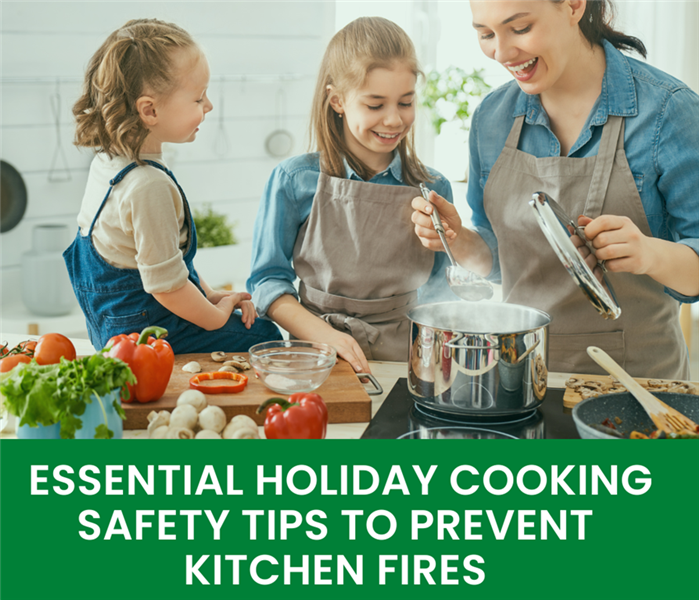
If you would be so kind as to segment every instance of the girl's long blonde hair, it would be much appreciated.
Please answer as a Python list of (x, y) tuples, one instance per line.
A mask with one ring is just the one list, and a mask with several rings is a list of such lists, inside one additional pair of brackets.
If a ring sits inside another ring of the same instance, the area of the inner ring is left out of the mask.
[[(331, 106), (327, 86), (332, 85), (341, 97), (346, 97), (348, 93), (361, 87), (370, 71), (377, 68), (393, 68), (396, 63), (404, 64), (417, 76), (422, 74), (419, 67), (414, 46), (407, 34), (395, 23), (381, 17), (362, 17), (348, 24), (331, 39), (322, 61), (313, 100), (310, 132), (311, 146), (320, 152), (321, 168), (329, 175), (342, 178), (346, 176), (343, 158), (362, 179), (369, 180), (375, 173), (350, 151), (344, 138), (343, 121)], [(414, 133), (412, 128), (397, 146), (401, 158), (404, 183), (415, 186), (421, 182), (434, 180), (416, 156), (414, 145)]]
[(196, 43), (185, 30), (176, 25), (153, 19), (137, 19), (130, 21), (112, 33), (92, 57), (88, 65), (82, 95), (72, 108), (77, 124), (74, 143), (78, 146), (95, 148), (111, 157), (121, 155), (141, 163), (139, 156), (140, 150), (149, 132), (140, 119), (136, 106), (136, 100), (146, 92), (153, 94), (166, 94), (172, 91), (177, 82), (173, 69), (173, 49), (196, 47)]

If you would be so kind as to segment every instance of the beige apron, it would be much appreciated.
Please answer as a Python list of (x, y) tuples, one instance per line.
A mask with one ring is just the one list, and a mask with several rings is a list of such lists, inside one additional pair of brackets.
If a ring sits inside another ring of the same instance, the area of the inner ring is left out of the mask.
[(664, 292), (663, 286), (651, 278), (627, 273), (612, 273), (608, 275), (622, 310), (621, 318), (607, 321), (601, 317), (567, 273), (541, 231), (528, 203), (534, 191), (543, 191), (556, 200), (573, 219), (582, 214), (594, 219), (602, 213), (628, 216), (645, 235), (650, 236), (651, 232), (624, 150), (624, 118), (610, 115), (603, 129), (598, 155), (584, 158), (554, 157), (538, 158), (516, 149), (525, 117), (520, 115), (515, 120), (503, 150), (490, 172), (484, 192), (484, 209), (498, 240), (504, 301), (542, 309), (551, 315), (549, 365), (550, 371), (596, 374), (604, 373), (587, 355), (586, 347), (592, 344), (603, 349), (635, 377), (689, 379), (687, 350), (679, 324), (679, 303)]
[(309, 217), (300, 229), (293, 252), (294, 269), (300, 280), (299, 296), (302, 305), (337, 329), (349, 334), (357, 341), (368, 360), (406, 361), (408, 357), (410, 324), (406, 315), (417, 303), (417, 289), (428, 281), (436, 255), (423, 246), (413, 232), (411, 200), (421, 193), (414, 187), (373, 184), (361, 181), (331, 177), (321, 172)]

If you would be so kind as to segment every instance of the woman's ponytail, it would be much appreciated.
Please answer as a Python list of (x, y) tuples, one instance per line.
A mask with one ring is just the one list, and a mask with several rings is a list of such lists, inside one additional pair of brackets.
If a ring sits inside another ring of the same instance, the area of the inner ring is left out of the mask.
[[(614, 17), (614, 6), (611, 0), (588, 0), (584, 14), (579, 24), (582, 33), (591, 45), (599, 45), (604, 38), (611, 43), (615, 48), (636, 51), (646, 59), (647, 53), (646, 47), (640, 39), (623, 33), (612, 28), (611, 24)], [(560, 4), (563, 0), (553, 0)]]

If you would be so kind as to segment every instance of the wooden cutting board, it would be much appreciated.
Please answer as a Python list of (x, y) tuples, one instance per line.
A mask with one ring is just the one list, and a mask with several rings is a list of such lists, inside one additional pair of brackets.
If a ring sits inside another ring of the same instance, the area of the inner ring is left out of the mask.
[[(563, 399), (564, 407), (571, 408), (583, 400), (582, 396), (572, 388), (566, 386)], [(574, 378), (583, 380), (584, 381), (593, 381), (598, 382), (607, 387), (611, 385), (612, 381), (611, 376), (599, 375), (586, 375), (573, 375)], [(653, 388), (647, 386), (648, 378), (634, 378), (638, 383), (652, 392)], [(695, 387), (696, 391), (695, 393), (699, 395), (699, 383), (695, 382), (688, 382)], [(667, 380), (656, 380), (653, 381), (667, 382)]]
[[(369, 422), (371, 418), (371, 399), (349, 364), (340, 358), (325, 383), (314, 391), (322, 397), (328, 407), (329, 423)], [(189, 388), (189, 380), (194, 374), (182, 371), (182, 366), (191, 361), (196, 361), (201, 365), (203, 373), (217, 371), (222, 364), (213, 361), (209, 354), (185, 354), (176, 356), (172, 375), (164, 396), (155, 402), (143, 403), (122, 403), (128, 419), (124, 423), (124, 429), (146, 429), (148, 424), (147, 415), (152, 411), (173, 410), (180, 394)], [(229, 420), (240, 413), (249, 416), (262, 426), (265, 414), (257, 415), (255, 412), (260, 403), (271, 397), (289, 397), (268, 389), (257, 379), (252, 369), (245, 372), (249, 379), (247, 387), (239, 394), (209, 394), (206, 399), (210, 405), (221, 406)], [(234, 353), (238, 355), (247, 357), (247, 353)]]

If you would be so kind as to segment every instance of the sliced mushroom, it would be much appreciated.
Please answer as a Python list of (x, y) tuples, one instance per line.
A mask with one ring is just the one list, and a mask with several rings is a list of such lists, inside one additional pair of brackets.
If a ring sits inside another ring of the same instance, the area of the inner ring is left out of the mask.
[(170, 418), (170, 428), (184, 428), (193, 430), (197, 422), (198, 414), (196, 408), (190, 404), (184, 404), (176, 407), (173, 411)]
[(207, 402), (205, 394), (198, 390), (189, 389), (180, 394), (177, 400), (177, 406), (185, 405), (186, 404), (194, 406), (199, 414), (207, 405)]
[(183, 366), (181, 370), (192, 373), (197, 373), (201, 372), (201, 367), (199, 363), (195, 361), (191, 361)]
[(211, 357), (214, 362), (223, 362), (225, 359), (226, 354), (222, 351), (216, 351), (218, 352), (213, 352), (211, 353)]
[(218, 369), (219, 372), (229, 372), (238, 373), (239, 371), (238, 369), (233, 366), (229, 366), (225, 365)]
[(169, 427), (166, 435), (164, 439), (194, 439), (194, 433), (191, 429), (182, 427)]
[(199, 415), (199, 424), (202, 430), (208, 430), (220, 433), (226, 425), (226, 416), (223, 410), (218, 406), (211, 405), (204, 409)]
[(240, 371), (248, 370), (251, 368), (249, 363), (245, 361), (231, 360), (224, 362), (224, 366), (229, 366), (234, 367)]

